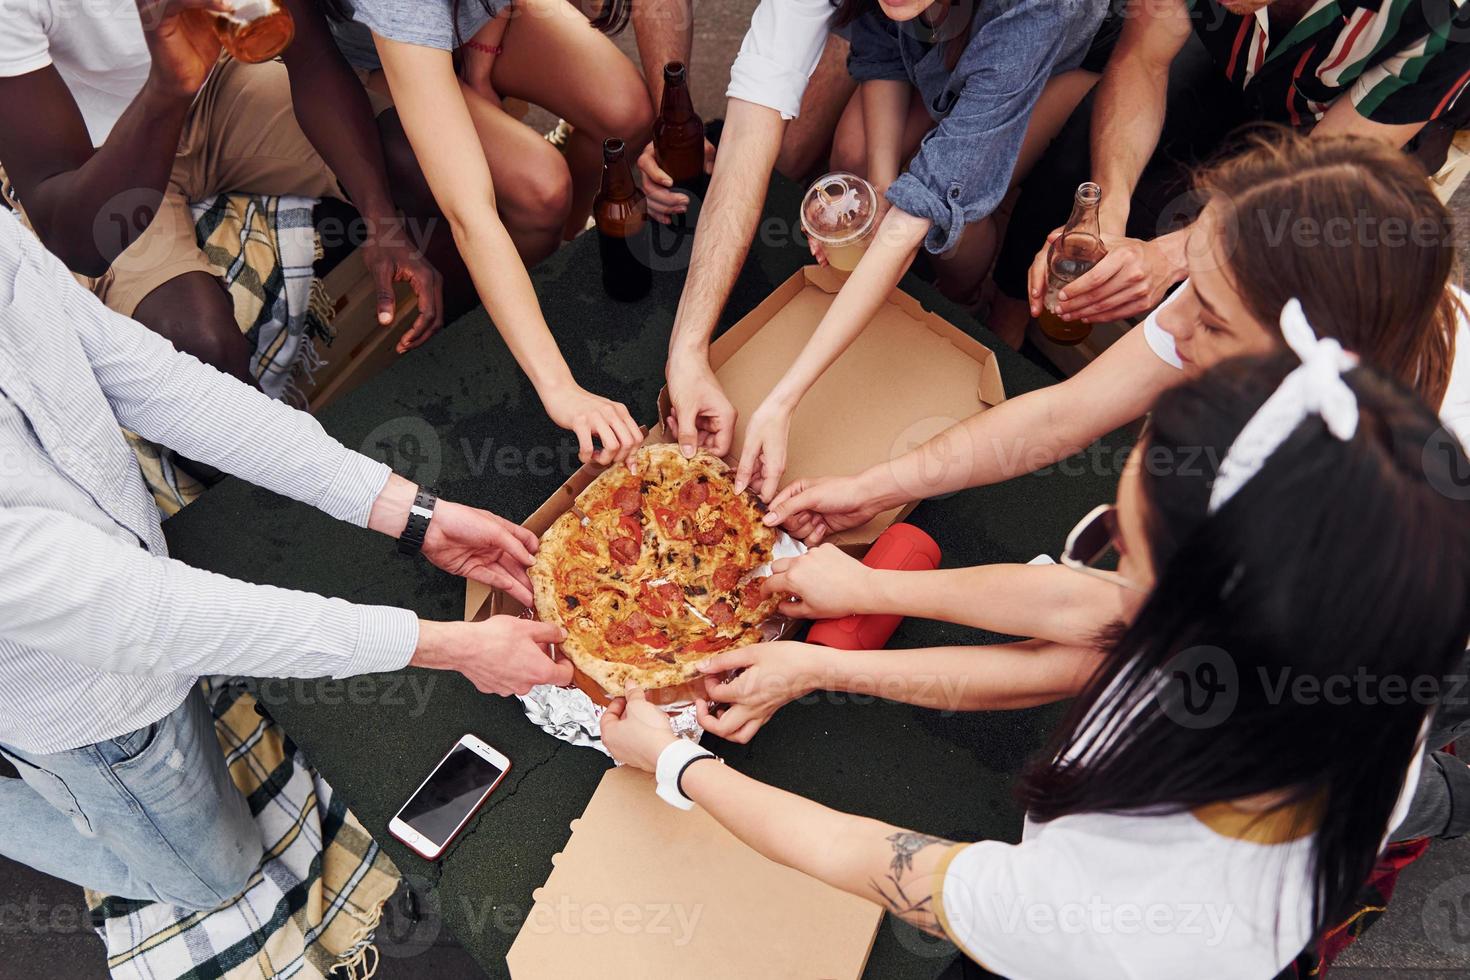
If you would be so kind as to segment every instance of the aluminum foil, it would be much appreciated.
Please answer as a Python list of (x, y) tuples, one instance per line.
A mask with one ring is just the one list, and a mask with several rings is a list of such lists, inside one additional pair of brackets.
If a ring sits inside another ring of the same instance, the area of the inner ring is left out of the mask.
[[(540, 685), (519, 698), (528, 719), (544, 731), (569, 744), (588, 747), (607, 754), (600, 737), (600, 718), (604, 708), (575, 686), (565, 688), (552, 685)], [(696, 741), (703, 735), (693, 702), (686, 701), (664, 706), (675, 734)], [(795, 630), (795, 621), (778, 614), (761, 625), (765, 641), (784, 638)], [(773, 551), (773, 560), (805, 554), (807, 547), (780, 530)], [(745, 579), (764, 577), (772, 572), (768, 562), (750, 573)]]

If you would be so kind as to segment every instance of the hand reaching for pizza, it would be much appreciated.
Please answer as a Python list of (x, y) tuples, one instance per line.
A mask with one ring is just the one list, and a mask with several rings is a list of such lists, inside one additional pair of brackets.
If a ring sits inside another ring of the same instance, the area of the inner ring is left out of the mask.
[(752, 414), (745, 433), (745, 440), (735, 479), (735, 489), (738, 494), (750, 486), (767, 504), (774, 498), (786, 466), (791, 414), (789, 410), (767, 400)]
[(442, 500), (436, 507), (426, 534), (422, 552), (427, 559), (443, 570), (504, 591), (523, 604), (528, 605), (532, 602), (531, 584), (527, 571), (539, 546), (536, 536), (528, 530), (487, 511)]
[[(542, 402), (550, 418), (558, 425), (573, 432), (579, 441), (579, 460), (584, 463), (593, 462), (602, 465), (626, 460), (642, 441), (643, 434), (623, 404), (592, 394), (572, 381), (541, 392)], [(594, 436), (601, 448), (595, 449)]]
[[(783, 706), (816, 690), (820, 685), (820, 660), (824, 648), (793, 641), (773, 641), (749, 646), (714, 656), (700, 665), (708, 698), (696, 700), (698, 722), (704, 730), (732, 742), (745, 743)], [(739, 671), (732, 679), (725, 679), (724, 674)], [(717, 705), (726, 706), (717, 713)]]
[(787, 615), (807, 619), (839, 618), (856, 613), (874, 612), (874, 570), (831, 544), (825, 544), (797, 557), (777, 560), (772, 566), (772, 574), (762, 582), (762, 595), (778, 594), (783, 597), (780, 610)]
[(565, 640), (565, 631), (557, 625), (498, 614), (480, 622), (447, 622), (419, 621), (419, 640), (409, 664), (434, 669), (455, 670), (471, 681), (480, 692), (502, 695), (523, 694), (541, 684), (569, 685), (572, 681), (572, 667), (568, 661), (552, 661), (549, 645)]
[(630, 687), (625, 696), (614, 700), (601, 716), (601, 736), (603, 745), (617, 762), (648, 772), (654, 772), (660, 755), (665, 748), (677, 740), (666, 711), (647, 701), (642, 690)]

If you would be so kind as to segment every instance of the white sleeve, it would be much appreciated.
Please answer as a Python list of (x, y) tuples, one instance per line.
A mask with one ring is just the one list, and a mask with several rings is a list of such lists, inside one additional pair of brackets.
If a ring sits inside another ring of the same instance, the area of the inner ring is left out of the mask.
[(104, 307), (32, 235), (18, 234), (23, 261), (40, 274), (50, 302), (37, 308), (37, 315), (64, 316), (77, 334), (96, 379), (120, 424), (148, 439), (265, 488), (317, 508), (338, 519), (365, 527), (373, 503), (391, 474), (387, 465), (350, 450), (326, 434), (316, 418), (281, 403), (175, 349), (168, 341), (134, 321)]
[(760, 0), (732, 67), (727, 96), (771, 108), (787, 120), (797, 118), (804, 91), (824, 49), (834, 7), (826, 0)]
[(245, 582), (204, 571), (130, 545), (69, 514), (37, 507), (0, 507), (0, 616), (6, 640), (106, 672), (141, 674), (243, 674), (252, 676), (335, 677), (400, 669), (409, 661), (418, 641), (418, 619), (410, 610), (354, 604), (335, 598)]
[(41, 0), (4, 5), (4, 26), (0, 33), (0, 77), (14, 77), (40, 69), (52, 63), (49, 51), (49, 40), (41, 20)]
[(1149, 314), (1138, 329), (1142, 329), (1149, 347), (1165, 363), (1177, 369), (1183, 370), (1183, 363), (1178, 355), (1172, 335), (1163, 329), (1158, 322), (1159, 314), (1177, 300), (1183, 293), (1183, 286), (1188, 284), (1186, 279), (1180, 286)]
[(957, 846), (946, 859), (933, 906), (946, 933), (964, 953), (987, 970), (1007, 977), (1058, 978), (1111, 975), (1110, 955), (1076, 922), (1094, 888), (1063, 855), (1035, 844), (1014, 845), (993, 841)]

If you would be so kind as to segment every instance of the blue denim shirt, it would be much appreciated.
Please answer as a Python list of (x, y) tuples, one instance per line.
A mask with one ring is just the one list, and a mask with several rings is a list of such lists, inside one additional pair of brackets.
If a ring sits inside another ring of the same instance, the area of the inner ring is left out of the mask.
[[(927, 40), (930, 30), (917, 19), (899, 25), (875, 10), (853, 24), (848, 70), (856, 81), (899, 80), (915, 85), (936, 125), (924, 138), (907, 171), (890, 184), (886, 197), (896, 208), (934, 222), (924, 244), (931, 253), (947, 252), (957, 244), (965, 225), (989, 215), (1006, 195), (1032, 109), (1048, 79), (1080, 65), (1107, 10), (1109, 0), (973, 0), (976, 8), (970, 26), (969, 41), (952, 71), (946, 66), (946, 43)], [(958, 16), (965, 7), (960, 3), (950, 16)]]

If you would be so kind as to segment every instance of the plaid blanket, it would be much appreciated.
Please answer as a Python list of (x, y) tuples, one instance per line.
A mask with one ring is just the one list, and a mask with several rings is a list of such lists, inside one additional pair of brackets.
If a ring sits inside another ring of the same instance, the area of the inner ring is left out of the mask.
[(232, 778), (247, 798), (267, 846), (265, 858), (242, 895), (231, 904), (206, 912), (186, 912), (171, 906), (86, 893), (93, 925), (106, 944), (109, 970), (116, 980), (264, 980), (268, 978), (315, 980), (371, 977), (378, 954), (372, 943), (383, 905), (398, 885), (399, 873), (357, 820), (275, 724), (257, 712), (255, 698), (238, 685), (203, 682)]
[[(199, 245), (229, 290), (239, 327), (252, 344), (251, 370), (265, 393), (305, 408), (305, 400), (294, 380), (299, 376), (308, 376), (322, 363), (315, 344), (330, 344), (332, 305), (312, 268), (322, 251), (311, 219), (315, 200), (301, 197), (223, 194), (192, 205)], [(162, 513), (170, 516), (198, 497), (205, 487), (175, 465), (173, 452), (127, 434), (148, 485)]]

